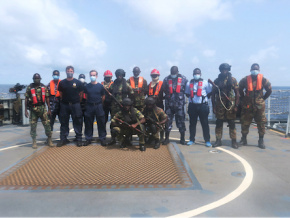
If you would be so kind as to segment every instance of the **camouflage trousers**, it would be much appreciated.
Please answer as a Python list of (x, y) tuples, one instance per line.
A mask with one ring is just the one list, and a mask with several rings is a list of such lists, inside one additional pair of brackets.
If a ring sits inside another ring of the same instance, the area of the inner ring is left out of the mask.
[[(132, 135), (138, 135), (139, 139), (139, 144), (143, 144), (144, 146), (145, 142), (145, 138), (144, 134), (142, 134), (135, 130), (131, 128), (125, 127), (122, 126), (122, 128), (120, 127), (113, 127), (113, 131), (117, 132), (117, 138), (120, 143), (124, 142), (125, 139), (130, 137)], [(141, 125), (142, 126), (141, 128), (144, 129), (144, 127), (145, 126)], [(140, 129), (140, 128), (136, 127), (139, 129)]]
[(30, 123), (31, 129), (30, 134), (32, 138), (32, 139), (36, 139), (37, 133), (37, 123), (39, 118), (40, 118), (44, 127), (46, 136), (48, 136), (48, 137), (52, 135), (50, 123), (50, 121), (48, 117), (47, 112), (45, 105), (41, 105), (43, 106), (33, 106), (30, 111)]
[(249, 108), (243, 108), (241, 114), (241, 131), (242, 135), (247, 135), (249, 132), (249, 128), (252, 121), (254, 117), (254, 119), (257, 124), (259, 136), (264, 136), (265, 132), (265, 125), (267, 121), (265, 114), (265, 108), (259, 109), (251, 107)]
[[(215, 131), (216, 137), (217, 139), (221, 139), (222, 138), (223, 130), (223, 124), (224, 120), (218, 119), (216, 121), (216, 126)], [(230, 138), (236, 140), (236, 131), (235, 124), (234, 120), (227, 120), (229, 128), (229, 132)]]
[(112, 101), (111, 112), (111, 120), (116, 114), (117, 113), (121, 110), (121, 108), (118, 104), (114, 102), (114, 104)]
[(160, 130), (160, 129), (153, 124), (145, 124), (145, 127), (146, 133), (151, 133), (151, 134), (155, 140), (160, 140), (160, 134), (159, 136)]

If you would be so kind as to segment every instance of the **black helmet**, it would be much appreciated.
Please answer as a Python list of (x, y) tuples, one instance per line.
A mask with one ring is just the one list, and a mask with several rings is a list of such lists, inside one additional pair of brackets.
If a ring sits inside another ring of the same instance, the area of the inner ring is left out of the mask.
[(124, 70), (122, 69), (117, 69), (115, 72), (116, 77), (118, 77), (120, 75), (123, 77), (125, 77), (126, 74)]
[(219, 71), (222, 72), (222, 70), (226, 70), (231, 71), (231, 65), (230, 65), (227, 63), (222, 63), (219, 67)]
[(148, 105), (154, 105), (155, 103), (155, 99), (152, 97), (147, 97), (145, 101), (145, 104)]
[(131, 99), (129, 98), (124, 98), (122, 102), (122, 105), (125, 106), (132, 106), (133, 103)]
[(80, 74), (79, 76), (79, 80), (81, 78), (85, 79), (85, 75), (84, 74)]

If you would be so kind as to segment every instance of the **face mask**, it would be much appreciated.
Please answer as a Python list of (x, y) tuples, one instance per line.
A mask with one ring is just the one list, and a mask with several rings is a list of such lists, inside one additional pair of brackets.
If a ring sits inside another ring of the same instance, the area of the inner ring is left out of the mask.
[(42, 79), (33, 79), (34, 83), (36, 84), (40, 84), (40, 80)]
[(80, 78), (79, 81), (81, 81), (83, 84), (85, 81), (85, 79), (84, 78)]
[(96, 77), (95, 76), (91, 76), (90, 78), (92, 82), (95, 82), (96, 81)]
[(152, 77), (152, 81), (158, 81), (159, 80), (159, 76), (155, 77), (156, 78)]
[(111, 81), (111, 77), (105, 77), (104, 79), (106, 83), (107, 81), (107, 83)]
[(199, 80), (200, 79), (200, 75), (199, 74), (195, 74), (194, 76), (193, 74), (194, 80)]
[(54, 75), (52, 76), (54, 80), (58, 80), (59, 78), (59, 76), (58, 75)]
[(67, 73), (67, 78), (73, 78), (73, 73)]
[(260, 72), (257, 70), (253, 70), (250, 72), (252, 73), (250, 74), (255, 76), (259, 74)]
[(176, 78), (177, 77), (177, 73), (176, 75), (172, 75), (171, 73), (171, 78)]

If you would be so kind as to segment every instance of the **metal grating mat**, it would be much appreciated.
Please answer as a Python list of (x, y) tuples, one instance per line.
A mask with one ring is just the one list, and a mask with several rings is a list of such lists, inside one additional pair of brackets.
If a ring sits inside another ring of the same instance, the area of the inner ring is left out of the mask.
[(147, 148), (146, 152), (139, 151), (138, 146), (133, 146), (128, 148), (122, 149), (116, 146), (104, 147), (97, 145), (93, 145), (85, 147), (77, 147), (73, 145), (69, 145), (58, 148), (43, 147), (24, 160), (18, 163), (0, 175), (0, 190), (43, 190), (66, 189), (124, 189), (165, 188), (170, 189), (179, 188), (193, 188), (193, 182), (177, 152), (173, 145), (166, 146), (162, 146), (157, 150), (151, 148)]

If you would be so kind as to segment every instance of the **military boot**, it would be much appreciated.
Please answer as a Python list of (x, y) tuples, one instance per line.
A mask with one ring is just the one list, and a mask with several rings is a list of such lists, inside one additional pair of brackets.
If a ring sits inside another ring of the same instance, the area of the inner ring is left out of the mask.
[(162, 144), (165, 145), (169, 144), (169, 136), (170, 132), (166, 132), (165, 135), (165, 139)]
[(139, 147), (140, 151), (146, 151), (146, 148), (144, 144), (140, 144), (140, 149)]
[(180, 144), (182, 145), (186, 145), (185, 138), (185, 132), (181, 132), (180, 135)]
[(264, 141), (263, 138), (259, 138), (258, 143), (258, 147), (262, 149), (265, 149)]
[(50, 147), (54, 147), (55, 146), (52, 141), (52, 137), (50, 135), (47, 140), (47, 145)]
[(240, 142), (238, 143), (241, 145), (247, 145), (247, 140), (246, 136), (243, 135), (241, 138)]
[(154, 149), (156, 149), (160, 148), (160, 140), (157, 139), (155, 140)]
[(221, 139), (216, 139), (216, 141), (213, 146), (213, 147), (217, 147), (222, 146), (222, 144)]
[(33, 147), (33, 149), (37, 149), (37, 146), (36, 139), (33, 139), (32, 149)]
[(238, 149), (238, 145), (236, 139), (232, 139), (232, 148), (237, 149)]

